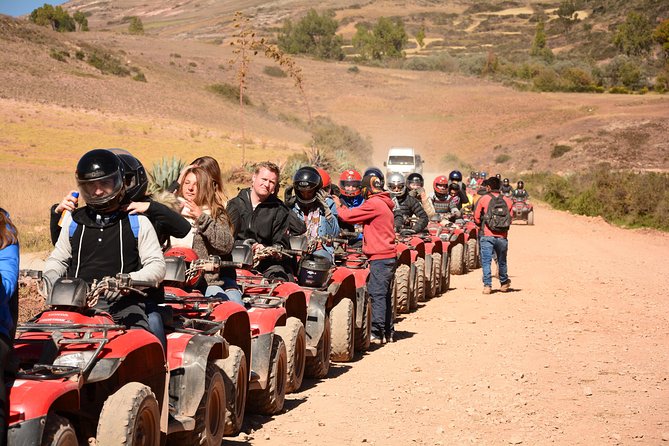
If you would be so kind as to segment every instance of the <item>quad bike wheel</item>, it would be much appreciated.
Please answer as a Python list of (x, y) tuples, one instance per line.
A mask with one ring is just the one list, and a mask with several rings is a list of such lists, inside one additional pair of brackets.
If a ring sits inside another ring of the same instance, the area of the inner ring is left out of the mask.
[(442, 258), (441, 254), (435, 253), (432, 256), (432, 272), (430, 278), (429, 283), (426, 284), (426, 292), (428, 298), (433, 298), (438, 296), (440, 292), (440, 287), (442, 271)]
[(287, 356), (287, 376), (286, 393), (290, 393), (299, 389), (303, 381), (306, 356), (306, 338), (304, 325), (297, 317), (289, 317), (286, 322), (286, 326), (280, 326), (275, 329), (275, 333), (281, 336), (286, 346)]
[(324, 323), (324, 329), (317, 346), (317, 352), (315, 356), (306, 358), (305, 371), (305, 375), (308, 377), (321, 379), (326, 377), (329, 371), (330, 363), (331, 341), (331, 332), (330, 319), (326, 315)]
[(101, 412), (97, 429), (97, 446), (116, 446), (130, 443), (134, 446), (158, 446), (160, 442), (160, 413), (156, 397), (148, 386), (137, 382), (132, 382), (126, 384), (106, 399)]
[(397, 302), (396, 306), (399, 313), (409, 313), (409, 301), (411, 292), (409, 284), (410, 274), (410, 269), (409, 265), (401, 264), (396, 269), (394, 280), (395, 280), (394, 295), (393, 301)]
[(455, 275), (462, 275), (466, 273), (465, 254), (465, 248), (463, 243), (458, 243), (452, 247), (451, 253), (450, 272)]
[(532, 209), (527, 215), (527, 224), (530, 225), (534, 225), (534, 212)]
[(440, 292), (441, 294), (445, 293), (449, 290), (450, 286), (451, 268), (451, 253), (447, 252), (442, 255), (442, 266), (441, 270), (442, 274), (441, 277)]
[(471, 271), (475, 269), (477, 265), (477, 261), (478, 245), (477, 239), (471, 237), (467, 242), (467, 257), (466, 262), (468, 271)]
[(422, 258), (417, 258), (415, 262), (416, 271), (415, 278), (416, 283), (414, 288), (415, 292), (410, 300), (410, 311), (415, 311), (418, 307), (418, 302), (424, 302), (426, 299), (426, 281), (425, 260)]
[(225, 419), (225, 435), (232, 436), (237, 434), (241, 429), (244, 417), (247, 395), (249, 376), (246, 356), (243, 350), (239, 347), (234, 345), (229, 345), (229, 356), (223, 361), (223, 376), (225, 384), (226, 399), (227, 399)]
[(222, 360), (207, 363), (205, 374), (205, 390), (195, 414), (195, 430), (179, 432), (168, 437), (168, 444), (181, 445), (188, 444), (210, 446), (220, 446), (225, 430), (226, 407), (227, 403), (225, 391), (225, 384), (222, 369), (226, 363)]
[(78, 446), (78, 442), (76, 433), (70, 421), (66, 418), (52, 412), (48, 413), (45, 426), (41, 446)]
[(354, 329), (355, 325), (354, 310), (354, 305), (351, 299), (344, 298), (330, 311), (331, 331), (332, 344), (331, 353), (331, 361), (348, 362), (352, 360), (354, 355)]
[(270, 354), (270, 366), (267, 387), (264, 389), (253, 390), (249, 392), (249, 397), (247, 401), (247, 409), (252, 413), (264, 415), (273, 415), (279, 413), (283, 408), (285, 399), (286, 383), (287, 357), (286, 348), (284, 342), (280, 336), (273, 336), (273, 342)]
[(355, 351), (360, 352), (366, 351), (369, 349), (371, 337), (371, 304), (368, 293), (365, 293), (365, 301), (363, 307), (364, 307), (361, 327), (355, 330)]

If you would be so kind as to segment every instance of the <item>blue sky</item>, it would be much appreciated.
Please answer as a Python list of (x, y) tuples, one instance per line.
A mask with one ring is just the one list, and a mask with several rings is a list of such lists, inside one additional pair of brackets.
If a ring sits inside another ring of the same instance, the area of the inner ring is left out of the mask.
[(28, 14), (36, 8), (41, 6), (47, 3), (55, 6), (66, 2), (63, 0), (59, 1), (39, 0), (0, 0), (0, 14), (4, 14), (14, 16), (18, 16)]

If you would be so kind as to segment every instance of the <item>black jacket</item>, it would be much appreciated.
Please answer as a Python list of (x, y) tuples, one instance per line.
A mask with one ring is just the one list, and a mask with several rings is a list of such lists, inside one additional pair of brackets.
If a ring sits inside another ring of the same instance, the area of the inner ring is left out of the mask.
[(291, 219), (291, 210), (273, 194), (253, 210), (250, 195), (250, 188), (241, 189), (240, 193), (228, 202), (227, 209), (228, 214), (234, 227), (235, 239), (240, 240), (252, 239), (266, 246), (278, 244), (289, 248), (287, 234), (290, 228), (290, 233), (306, 233), (306, 225), (298, 219)]
[(404, 223), (413, 216), (417, 216), (417, 221), (410, 226), (411, 229), (418, 233), (424, 230), (428, 223), (428, 217), (419, 200), (407, 193), (397, 198), (397, 203), (393, 211), (394, 213), (394, 219), (395, 229), (398, 233), (403, 228), (409, 227)]

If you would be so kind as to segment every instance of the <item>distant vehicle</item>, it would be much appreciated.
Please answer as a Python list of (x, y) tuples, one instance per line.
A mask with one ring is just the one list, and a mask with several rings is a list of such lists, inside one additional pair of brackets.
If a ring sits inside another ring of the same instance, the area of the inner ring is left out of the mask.
[(402, 147), (391, 147), (388, 152), (387, 160), (384, 164), (388, 175), (395, 172), (401, 173), (405, 176), (411, 173), (423, 174), (423, 166), (424, 160), (422, 160), (420, 155), (416, 154), (414, 148)]

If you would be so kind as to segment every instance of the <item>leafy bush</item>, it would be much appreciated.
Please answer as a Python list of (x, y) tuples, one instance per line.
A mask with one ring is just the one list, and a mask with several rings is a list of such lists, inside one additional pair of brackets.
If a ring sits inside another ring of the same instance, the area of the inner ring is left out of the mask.
[(289, 19), (285, 21), (283, 27), (279, 33), (278, 38), (278, 44), (279, 48), (288, 53), (293, 54), (303, 53), (312, 55), (319, 58), (341, 60), (345, 57), (341, 48), (344, 38), (335, 34), (339, 24), (334, 18), (336, 14), (332, 11), (327, 11), (320, 15), (312, 8), (304, 17), (295, 24)]
[[(240, 88), (237, 86), (226, 83), (221, 84), (213, 84), (206, 87), (207, 90), (212, 92), (232, 102), (239, 103)], [(253, 106), (252, 102), (247, 95), (243, 95), (243, 103), (246, 105)]]
[(653, 31), (650, 22), (647, 17), (635, 12), (630, 12), (627, 16), (625, 23), (618, 26), (613, 42), (620, 51), (628, 56), (633, 55), (643, 55), (650, 51), (653, 41)]
[(359, 67), (355, 65), (353, 65), (347, 69), (347, 72), (351, 73), (356, 74), (360, 72)]
[(42, 7), (37, 8), (30, 13), (29, 20), (34, 23), (41, 26), (50, 26), (54, 31), (65, 32), (70, 32), (75, 31), (76, 27), (74, 19), (60, 6), (54, 6), (45, 3)]
[(367, 24), (358, 23), (356, 33), (352, 39), (352, 43), (360, 55), (365, 59), (371, 59), (380, 60), (388, 58), (402, 58), (404, 55), (403, 50), (406, 46), (408, 42), (408, 36), (405, 30), (403, 21), (399, 18), (392, 18), (380, 17), (375, 25), (370, 28)]
[(133, 80), (143, 82), (147, 82), (145, 75), (141, 72), (137, 72), (132, 78)]
[(507, 154), (500, 154), (502, 155), (498, 155), (495, 159), (495, 163), (498, 164), (502, 164), (508, 162), (511, 158), (511, 156)]
[(130, 34), (137, 35), (143, 35), (144, 33), (144, 29), (143, 24), (140, 18), (135, 16), (131, 17), (130, 18), (130, 22), (128, 27), (128, 31)]
[(85, 58), (85, 53), (83, 52), (84, 51), (78, 50), (75, 52), (75, 56), (77, 60), (82, 60), (82, 62)]
[(67, 62), (67, 60), (66, 59), (70, 57), (69, 53), (66, 51), (61, 50), (51, 49), (50, 53), (50, 57), (58, 61), (63, 62)]
[(551, 153), (551, 158), (554, 159), (558, 158), (571, 151), (573, 147), (566, 145), (555, 145), (552, 150)]
[(327, 155), (333, 155), (336, 153), (345, 153), (349, 159), (356, 159), (363, 163), (369, 163), (373, 148), (370, 140), (364, 138), (356, 131), (349, 127), (337, 124), (328, 117), (319, 116), (314, 119), (312, 126), (312, 142), (311, 146), (319, 148)]
[(402, 68), (418, 71), (431, 71), (454, 72), (458, 70), (458, 61), (446, 53), (438, 53), (429, 56), (419, 57), (415, 57), (408, 59), (402, 64)]
[(129, 76), (130, 72), (121, 62), (120, 60), (109, 53), (104, 53), (96, 50), (88, 56), (87, 63), (101, 71), (104, 74), (110, 74), (122, 77)]
[(287, 77), (287, 75), (280, 67), (272, 66), (265, 66), (262, 72), (271, 77), (283, 78)]

